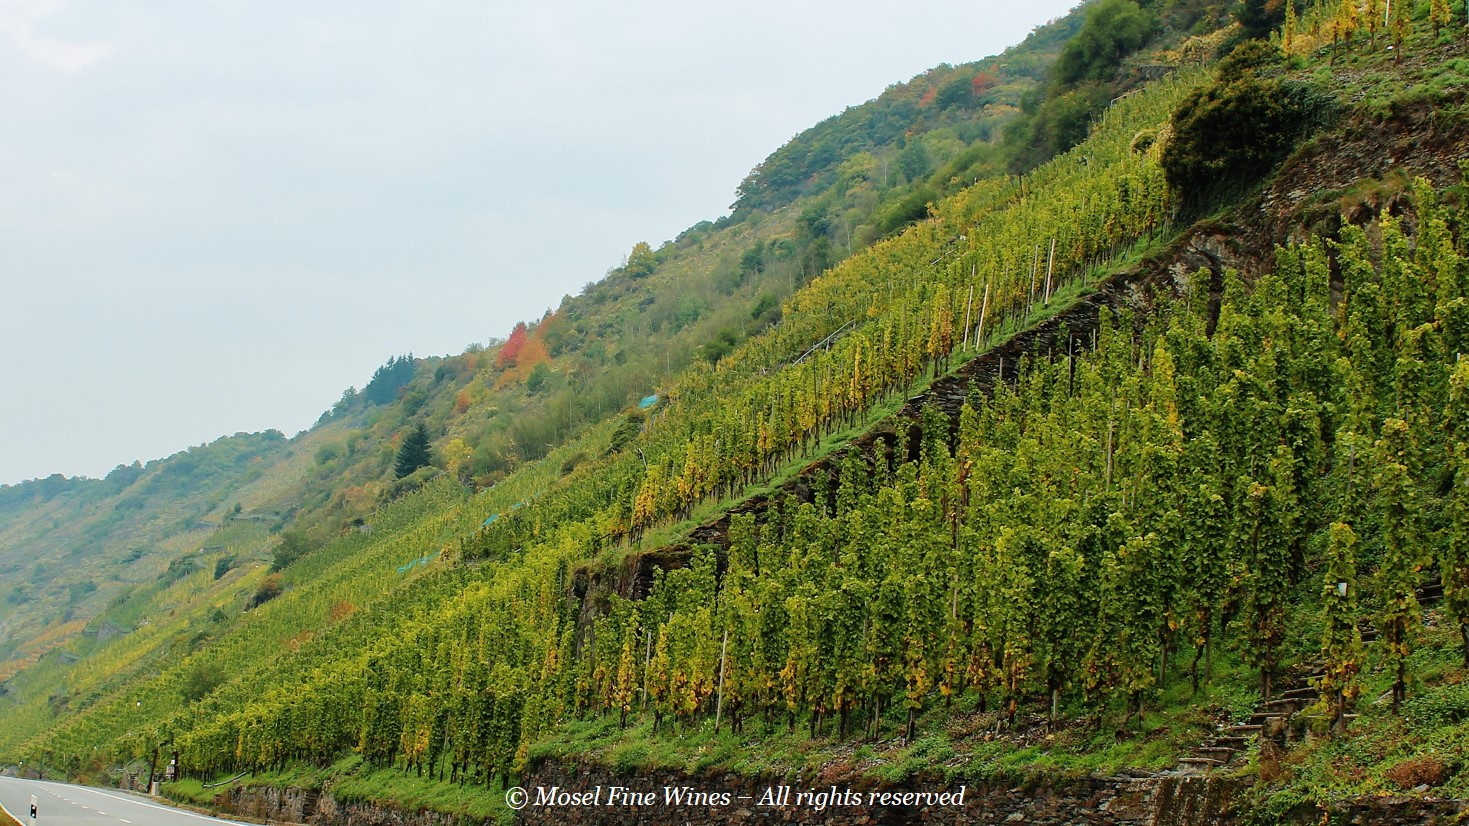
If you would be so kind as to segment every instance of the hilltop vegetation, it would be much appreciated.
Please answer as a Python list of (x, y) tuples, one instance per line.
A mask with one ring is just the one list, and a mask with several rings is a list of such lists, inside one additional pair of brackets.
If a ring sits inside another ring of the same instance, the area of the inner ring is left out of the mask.
[[(1304, 140), (1334, 138), (1373, 153), (1368, 123), (1414, 117), (1427, 105), (1462, 135), (1465, 55), (1435, 4), (1399, 4), (1390, 54), (1354, 38), (1333, 6), (1225, 9), (1217, 5), (1104, 0), (1045, 27), (1002, 57), (929, 72), (794, 138), (745, 179), (732, 214), (659, 246), (639, 242), (608, 276), (501, 339), (448, 358), (394, 357), (302, 435), (240, 435), (98, 480), (48, 479), (0, 490), (5, 565), (26, 577), (3, 614), (0, 756), (98, 780), (171, 751), (193, 780), (248, 773), (496, 816), (491, 791), (547, 760), (593, 760), (625, 768), (814, 773), (860, 742), (866, 771), (896, 781), (921, 770), (984, 778), (1168, 768), (1217, 723), (1246, 715), (1309, 659), (1323, 662), (1323, 703), (1302, 719), (1320, 735), (1287, 767), (1256, 751), (1245, 768), (1274, 784), (1266, 810), (1338, 793), (1381, 792), (1423, 775), (1451, 794), (1466, 794), (1465, 766), (1426, 756), (1468, 734), (1459, 689), (1469, 664), (1469, 361), (1469, 188), (1445, 172), (1462, 141), (1425, 160), (1439, 187), (1400, 171), (1285, 208), (1278, 195), (1310, 185), (1309, 171), (1262, 196), (1259, 187)], [(1016, 360), (1012, 346), (1040, 324), (1057, 345)], [(1425, 612), (1417, 590), (1437, 581), (1445, 601)], [(1373, 736), (1396, 766), (1370, 768)]]

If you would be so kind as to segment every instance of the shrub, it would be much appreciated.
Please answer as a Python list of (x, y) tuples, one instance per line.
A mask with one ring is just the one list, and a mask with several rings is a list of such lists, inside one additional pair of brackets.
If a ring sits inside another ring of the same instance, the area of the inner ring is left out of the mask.
[(384, 489), (381, 497), (383, 502), (393, 501), (420, 489), (430, 480), (444, 472), (431, 465), (419, 468), (408, 475), (395, 480)]
[(1241, 26), (1243, 36), (1251, 38), (1265, 38), (1285, 21), (1286, 4), (1280, 0), (1243, 0), (1233, 13)]
[(273, 573), (262, 580), (256, 591), (250, 599), (247, 607), (253, 608), (263, 604), (279, 596), (283, 591), (283, 580), (281, 574)]
[(306, 553), (311, 549), (310, 542), (304, 533), (298, 530), (282, 532), (280, 541), (272, 552), (271, 572), (278, 571), (287, 567)]
[(163, 577), (163, 583), (172, 584), (200, 570), (198, 562), (191, 556), (178, 558), (171, 561)]
[(628, 412), (620, 421), (613, 433), (605, 455), (611, 455), (620, 451), (630, 443), (641, 431), (645, 417), (640, 412)]
[(1383, 776), (1401, 789), (1408, 790), (1422, 785), (1433, 786), (1441, 785), (1447, 778), (1448, 772), (1444, 763), (1435, 757), (1421, 756), (1407, 759), (1386, 770)]
[(1282, 64), (1278, 51), (1267, 44), (1252, 41), (1241, 46), (1220, 64), (1216, 82), (1187, 96), (1171, 118), (1171, 138), (1162, 150), (1161, 162), (1169, 186), (1186, 209), (1196, 210), (1253, 185), (1285, 158), (1314, 119), (1326, 109), (1319, 94), (1305, 84), (1288, 81), (1272, 73)]
[(1157, 17), (1131, 0), (1103, 0), (1090, 9), (1082, 28), (1066, 44), (1056, 63), (1055, 78), (1060, 84), (1070, 85), (1085, 80), (1099, 81), (1107, 79), (1128, 55), (1142, 47), (1157, 30)]

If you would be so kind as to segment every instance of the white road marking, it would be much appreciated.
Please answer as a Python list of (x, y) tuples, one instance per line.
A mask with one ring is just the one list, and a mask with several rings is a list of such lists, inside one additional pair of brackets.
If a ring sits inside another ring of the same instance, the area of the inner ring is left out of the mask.
[[(237, 824), (237, 826), (246, 826), (236, 821), (229, 821), (209, 816), (199, 814), (183, 809), (159, 805), (139, 800), (115, 795), (93, 788), (85, 788), (88, 792), (122, 802), (159, 810), (179, 815), (220, 824)], [(79, 805), (74, 801), (64, 798), (50, 789), (43, 786), (42, 789), (60, 801), (64, 801), (74, 805)], [(18, 821), (22, 822), (6, 809), (1, 803), (0, 810)], [(132, 824), (132, 821), (118, 817), (121, 823)], [(51, 783), (56, 781), (40, 781), (46, 783)]]
[(219, 823), (234, 823), (209, 816), (197, 814), (186, 810), (172, 807), (163, 806), (113, 795), (96, 789), (87, 789), (92, 793), (106, 797), (126, 803), (130, 803), (197, 819)]

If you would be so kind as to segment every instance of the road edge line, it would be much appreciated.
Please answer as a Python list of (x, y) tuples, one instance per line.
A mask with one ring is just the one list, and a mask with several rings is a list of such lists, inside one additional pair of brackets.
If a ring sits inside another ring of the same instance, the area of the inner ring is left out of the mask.
[[(134, 798), (121, 797), (97, 787), (83, 787), (96, 794), (126, 803), (132, 803), (160, 810), (173, 812), (196, 818), (220, 821), (226, 823), (231, 822), (223, 814), (196, 810), (176, 805), (162, 805), (158, 803), (147, 802)], [(152, 798), (156, 800), (161, 798)], [(233, 821), (237, 823), (242, 821)]]

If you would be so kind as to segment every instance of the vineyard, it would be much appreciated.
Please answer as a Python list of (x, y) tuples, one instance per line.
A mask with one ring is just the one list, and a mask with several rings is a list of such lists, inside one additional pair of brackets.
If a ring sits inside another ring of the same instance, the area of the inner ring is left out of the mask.
[[(574, 568), (600, 556), (625, 554), (645, 532), (683, 519), (698, 505), (741, 495), (801, 459), (831, 432), (860, 427), (875, 405), (901, 398), (926, 381), (1073, 299), (1096, 273), (1164, 236), (1168, 207), (1155, 152), (1133, 150), (1130, 138), (1142, 128), (1157, 128), (1201, 76), (1184, 74), (1115, 105), (1088, 145), (1023, 178), (983, 184), (938, 206), (938, 218), (850, 260), (810, 284), (786, 309), (787, 321), (714, 366), (693, 368), (674, 384), (636, 441), (601, 462), (583, 464), (565, 479), (499, 484), (486, 496), (461, 502), (445, 484), (432, 485), (378, 516), (370, 531), (339, 541), (288, 569), (289, 580), (312, 584), (264, 605), (238, 629), (154, 678), (102, 699), (47, 735), (43, 747), (65, 755), (85, 743), (110, 742), (138, 757), (156, 742), (173, 740), (187, 764), (201, 770), (278, 765), (289, 759), (329, 761), (344, 748), (359, 748), (372, 763), (448, 763), (452, 774), (489, 779), (522, 766), (530, 745), (567, 715), (600, 708), (618, 669), (604, 660), (605, 646), (617, 642), (624, 693), (662, 667), (679, 690), (648, 685), (649, 712), (685, 719), (709, 703), (717, 678), (706, 660), (722, 631), (705, 636), (675, 609), (685, 576), (713, 577), (712, 558), (670, 575), (639, 610), (667, 602), (674, 617), (668, 629), (629, 619), (631, 606), (615, 605), (593, 627), (577, 627), (582, 610), (563, 599)], [(407, 574), (401, 586), (384, 591), (381, 580), (398, 566), (441, 548), (458, 565), (432, 564)], [(791, 712), (826, 707), (791, 676)], [(180, 703), (198, 674), (220, 675), (199, 702)], [(453, 728), (469, 739), (450, 745), (434, 732)], [(453, 696), (464, 706), (456, 711), (432, 698)], [(636, 635), (649, 657), (634, 656)], [(846, 715), (854, 699), (832, 707)], [(552, 469), (559, 454), (538, 464)]]
[(613, 600), (592, 627), (579, 630), (564, 594), (568, 556), (594, 536), (565, 527), (551, 544), (468, 584), (447, 573), (437, 586), (447, 599), (374, 642), (350, 663), (320, 669), (304, 683), (177, 735), (186, 764), (206, 772), (264, 768), (291, 759), (323, 760), (354, 746), (371, 762), (486, 783), (522, 769), (528, 746), (569, 716), (650, 716), (665, 726), (717, 715), (737, 732), (750, 718), (808, 727), (811, 735), (878, 736), (887, 707), (905, 708), (908, 738), (923, 707), (969, 692), (1013, 715), (1022, 699), (1119, 698), (1137, 710), (1176, 656), (1187, 656), (1192, 680), (1208, 680), (1209, 649), (1227, 635), (1258, 669), (1264, 696), (1289, 644), (1287, 595), (1308, 579), (1320, 553), (1329, 561), (1315, 590), (1371, 595), (1331, 616), (1322, 637), (1336, 692), (1354, 697), (1362, 653), (1355, 623), (1371, 616), (1390, 638), (1396, 669), (1410, 656), (1420, 571), (1433, 564), (1443, 573), (1455, 622), (1465, 625), (1466, 459), (1459, 423), (1469, 420), (1469, 371), (1451, 356), (1465, 346), (1466, 269), (1430, 189), (1421, 187), (1413, 200), (1420, 238), (1412, 245), (1392, 218), (1370, 228), (1383, 236), (1375, 251), (1361, 230), (1344, 233), (1336, 301), (1325, 243), (1283, 249), (1274, 272), (1248, 288), (1229, 275), (1212, 337), (1205, 279), (1145, 322), (1125, 317), (1104, 325), (1095, 351), (1081, 358), (1033, 361), (1013, 387), (967, 405), (956, 430), (936, 412), (926, 417), (919, 441), (899, 454), (845, 459), (838, 484), (811, 503), (783, 503), (763, 524), (737, 517), (725, 561), (710, 549), (660, 579), (646, 601)]
[[(1056, 760), (1036, 740), (1070, 730), (1105, 739), (1162, 736), (1161, 713), (1187, 738), (1273, 697), (1302, 662), (1320, 661), (1319, 700), (1306, 715), (1316, 735), (1344, 737), (1369, 699), (1388, 722), (1431, 718), (1446, 749), (1466, 737), (1446, 695), (1469, 664), (1469, 361), (1469, 183), (1402, 178), (1318, 199), (1260, 270), (1184, 269), (1190, 242), (1268, 207), (1259, 199), (1191, 227), (1164, 160), (1177, 111), (1256, 80), (1252, 67), (1233, 77), (1192, 58), (1099, 112), (1085, 141), (1026, 174), (988, 177), (930, 206), (929, 217), (793, 287), (778, 316), (716, 358), (688, 360), (640, 404), (582, 424), (477, 492), (432, 466), (399, 473), (397, 494), (301, 556), (264, 564), (280, 528), (241, 519), (213, 533), (196, 564), (149, 591), (154, 621), (114, 608), (131, 631), (74, 663), (49, 661), (17, 678), (0, 724), (0, 755), (88, 778), (173, 754), (189, 781), (304, 772), (314, 779), (372, 772), (465, 788), (503, 790), (541, 761), (576, 757), (587, 730), (635, 767), (657, 750), (678, 767), (736, 766), (769, 744), (935, 744), (972, 718), (1008, 750), (975, 771), (1012, 759)], [(1295, 18), (1284, 61), (1325, 37), (1324, 6)], [(533, 353), (556, 322), (519, 329), (505, 346)], [(1469, 775), (1455, 762), (1437, 782), (1450, 793), (1469, 794)], [(1148, 754), (1147, 769), (1177, 762), (1183, 747), (1171, 740)], [(529, 381), (532, 369), (502, 357), (498, 382)], [(1426, 612), (1417, 595), (1441, 583), (1444, 601)], [(254, 593), (234, 623), (220, 610)], [(65, 696), (40, 692), (47, 679), (64, 682)], [(631, 569), (638, 584), (608, 584)], [(724, 756), (700, 763), (717, 740)]]

